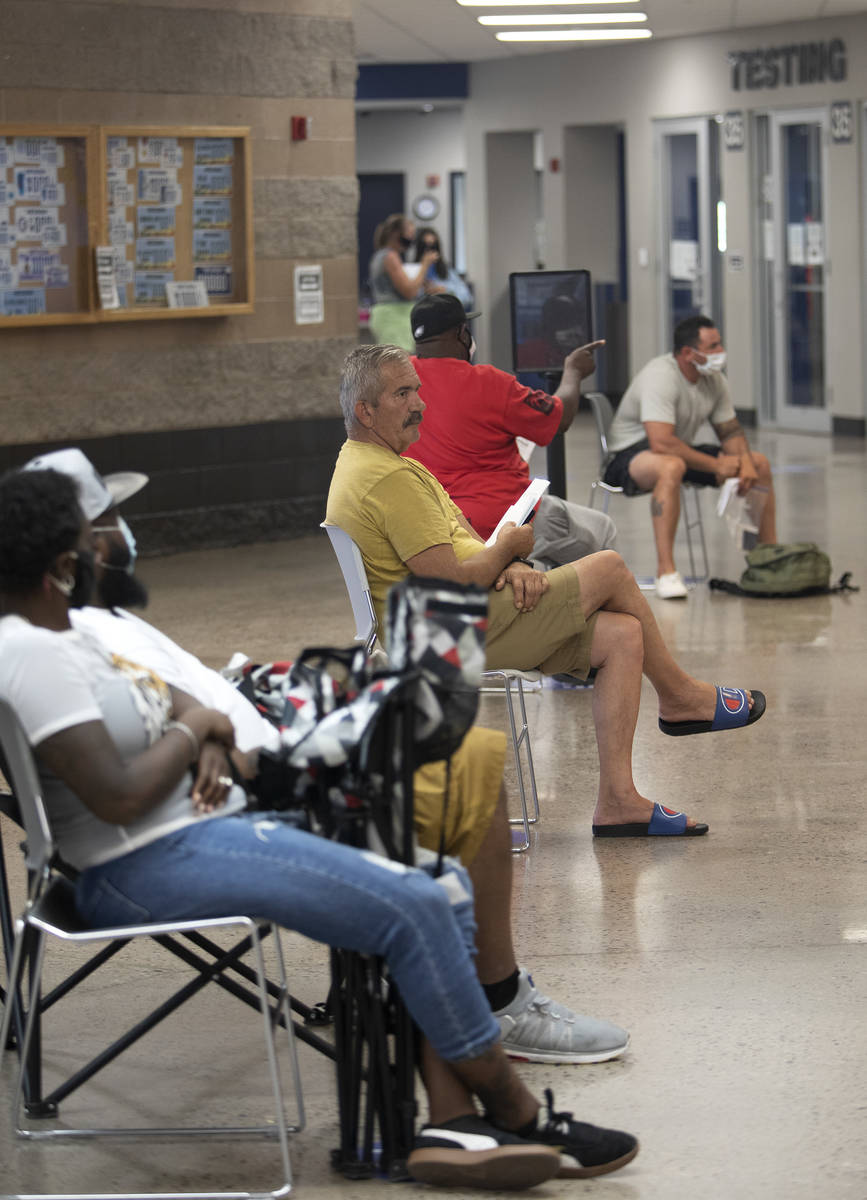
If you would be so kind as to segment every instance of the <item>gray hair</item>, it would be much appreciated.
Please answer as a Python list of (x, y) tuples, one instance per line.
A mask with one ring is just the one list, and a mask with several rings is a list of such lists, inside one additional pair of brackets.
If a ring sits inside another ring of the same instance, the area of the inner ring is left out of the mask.
[(371, 407), (376, 407), (382, 390), (382, 369), (392, 364), (405, 364), (410, 357), (406, 351), (395, 345), (380, 344), (376, 345), (362, 345), (353, 349), (345, 358), (340, 381), (340, 403), (347, 432), (350, 436), (356, 424), (355, 408), (360, 401)]

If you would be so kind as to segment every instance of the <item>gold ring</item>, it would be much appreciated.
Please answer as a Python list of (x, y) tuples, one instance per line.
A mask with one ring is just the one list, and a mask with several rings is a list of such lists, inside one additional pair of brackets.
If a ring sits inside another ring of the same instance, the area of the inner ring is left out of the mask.
[(219, 776), (217, 782), (226, 788), (230, 788), (233, 784), (233, 779), (229, 776), (221, 775), (223, 776)]

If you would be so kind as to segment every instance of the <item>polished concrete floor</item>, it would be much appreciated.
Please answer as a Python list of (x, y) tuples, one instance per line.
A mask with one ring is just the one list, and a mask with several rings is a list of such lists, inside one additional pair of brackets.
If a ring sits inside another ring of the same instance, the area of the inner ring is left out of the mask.
[[(716, 682), (762, 688), (769, 712), (758, 726), (742, 732), (674, 741), (657, 733), (653, 692), (646, 683), (634, 752), (636, 778), (646, 794), (711, 824), (706, 839), (593, 843), (590, 832), (596, 764), (588, 691), (544, 690), (528, 699), (543, 814), (529, 853), (516, 858), (513, 918), (519, 955), (544, 991), (579, 1009), (612, 1018), (632, 1031), (632, 1047), (622, 1060), (597, 1067), (519, 1067), (533, 1088), (554, 1087), (558, 1107), (638, 1133), (643, 1151), (627, 1169), (594, 1182), (551, 1182), (535, 1192), (541, 1197), (604, 1195), (621, 1200), (863, 1199), (867, 1193), (867, 1033), (867, 838), (864, 719), (867, 593), (767, 602), (715, 594), (698, 585), (686, 603), (652, 601), (670, 647), (689, 670)], [(327, 540), (318, 530), (300, 541), (170, 557), (141, 565), (152, 590), (151, 620), (215, 666), (239, 649), (259, 661), (293, 655), (303, 644), (346, 643), (351, 633), (349, 608)], [(70, 1121), (82, 1111), (110, 1120), (250, 1118), (267, 1106), (257, 1026), (229, 997), (199, 999), (62, 1111)], [(0, 1122), (0, 1191), (208, 1189), (270, 1186), (277, 1163), (272, 1147), (245, 1142), (150, 1149), (138, 1146), (15, 1148)], [(753, 438), (776, 467), (781, 539), (815, 539), (830, 553), (835, 576), (848, 569), (867, 586), (867, 460), (863, 441), (768, 433)], [(61, 1067), (74, 1063), (118, 1013), (134, 1012), (181, 976), (156, 947), (121, 960), (57, 1009), (46, 1030), (46, 1061)], [(381, 1195), (385, 1183), (348, 1183), (330, 1173), (328, 1151), (336, 1140), (332, 1070), (306, 1048), (301, 1052), (309, 1127), (292, 1141), (299, 1195), (350, 1200)], [(654, 570), (647, 501), (613, 498), (611, 511), (621, 531), (621, 549), (639, 576)], [(294, 991), (311, 1002), (325, 997), (325, 952), (291, 935), (287, 940)], [(595, 460), (590, 420), (582, 415), (568, 437), (571, 498), (583, 501)], [(743, 564), (706, 494), (702, 497), (713, 574), (736, 580)], [(502, 725), (502, 701), (484, 697), (482, 721)], [(3, 1100), (12, 1074), (7, 1060), (0, 1086)], [(15, 851), (15, 833), (6, 824), (3, 841)], [(394, 1184), (403, 1195), (422, 1189)]]

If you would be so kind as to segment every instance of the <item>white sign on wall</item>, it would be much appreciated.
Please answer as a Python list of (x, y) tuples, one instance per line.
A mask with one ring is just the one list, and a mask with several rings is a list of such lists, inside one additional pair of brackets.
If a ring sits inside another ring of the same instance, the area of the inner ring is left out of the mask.
[(323, 269), (321, 265), (296, 266), (294, 272), (295, 310), (295, 324), (305, 324), (322, 323), (324, 319), (324, 302)]

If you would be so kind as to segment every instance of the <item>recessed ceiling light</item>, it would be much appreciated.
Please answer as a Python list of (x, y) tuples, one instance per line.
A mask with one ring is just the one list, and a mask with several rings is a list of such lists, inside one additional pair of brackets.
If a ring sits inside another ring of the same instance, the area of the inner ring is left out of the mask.
[(479, 23), (486, 26), (503, 25), (532, 25), (599, 24), (632, 23), (644, 22), (648, 19), (646, 14), (641, 12), (617, 13), (602, 12), (581, 14), (532, 14), (483, 16), (476, 17)]
[(638, 3), (640, 0), (457, 0), (458, 5), (476, 7), (541, 7), (550, 8), (560, 5), (564, 5), (610, 3)]
[(497, 40), (512, 42), (573, 41), (646, 39), (653, 35), (648, 29), (606, 29), (588, 30), (542, 30), (507, 32), (500, 32), (495, 35)]

